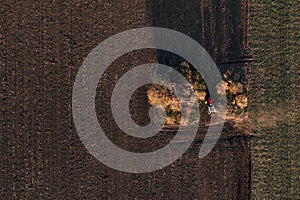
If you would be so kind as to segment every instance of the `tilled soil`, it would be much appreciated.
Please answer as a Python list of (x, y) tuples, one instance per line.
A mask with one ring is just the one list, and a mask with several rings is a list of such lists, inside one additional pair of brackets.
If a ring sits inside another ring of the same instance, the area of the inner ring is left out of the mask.
[[(128, 29), (154, 25), (159, 26), (159, 15), (153, 11), (157, 5), (162, 9), (161, 13), (167, 13), (169, 3), (173, 6), (169, 13), (180, 13), (184, 1), (175, 6), (171, 1), (162, 5), (145, 1), (89, 1), (34, 1), (30, 2), (20, 1), (6, 1), (1, 3), (1, 61), (1, 110), (4, 116), (1, 120), (1, 199), (248, 199), (250, 194), (250, 165), (249, 136), (234, 131), (230, 124), (226, 124), (221, 138), (211, 153), (203, 159), (198, 159), (198, 153), (206, 127), (199, 127), (197, 138), (187, 152), (170, 166), (158, 171), (144, 174), (131, 174), (117, 171), (107, 167), (92, 157), (81, 142), (73, 123), (71, 106), (72, 89), (76, 74), (84, 58), (100, 42), (112, 35)], [(98, 89), (104, 89), (101, 102), (98, 98), (96, 107), (99, 120), (103, 119), (109, 136), (118, 144), (130, 147), (130, 140), (124, 142), (114, 135), (118, 133), (109, 112), (102, 112), (109, 108), (110, 91), (119, 77), (114, 74), (122, 74), (127, 70), (142, 63), (155, 62), (157, 58), (154, 50), (145, 50), (138, 53), (133, 52), (119, 59), (110, 66), (115, 72), (111, 70), (106, 73)], [(211, 25), (207, 22), (201, 25), (202, 38), (210, 38), (205, 47), (215, 47), (208, 51), (219, 63), (238, 58), (242, 48), (242, 34), (232, 31), (240, 22), (230, 15), (224, 23), (218, 16), (216, 24), (229, 24), (229, 28), (225, 30), (219, 27), (218, 33), (224, 32), (224, 38), (213, 37), (204, 27)], [(134, 98), (138, 99), (134, 106), (137, 117), (143, 123), (142, 113), (148, 109), (145, 100), (146, 96), (142, 91)], [(173, 129), (166, 129), (152, 142), (155, 149), (171, 138), (173, 133)], [(213, 4), (194, 4), (199, 5), (204, 16), (222, 9)], [(220, 40), (227, 41), (229, 45), (225, 53), (219, 47), (212, 45)], [(238, 15), (241, 4), (237, 2), (231, 14)], [(169, 23), (162, 21), (161, 26), (172, 28), (171, 24), (175, 21), (170, 19)], [(186, 3), (185, 14), (194, 8), (192, 3)], [(178, 20), (176, 27), (183, 27), (186, 22)], [(222, 1), (221, 5), (229, 8), (231, 4)], [(237, 48), (233, 41), (238, 37)], [(192, 32), (191, 36), (195, 35), (195, 29), (191, 28)], [(187, 17), (188, 22), (193, 17)]]

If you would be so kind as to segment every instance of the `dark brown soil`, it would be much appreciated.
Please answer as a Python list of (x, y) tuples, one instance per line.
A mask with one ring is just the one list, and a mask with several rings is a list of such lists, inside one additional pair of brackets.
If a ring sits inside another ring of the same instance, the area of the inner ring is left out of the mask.
[[(201, 161), (197, 156), (206, 127), (200, 127), (197, 138), (187, 153), (170, 166), (155, 172), (144, 174), (129, 174), (110, 169), (93, 158), (84, 147), (77, 134), (73, 122), (71, 108), (71, 95), (76, 73), (85, 57), (97, 44), (116, 33), (133, 28), (148, 26), (161, 26), (178, 30), (191, 36), (205, 46), (218, 64), (239, 61), (247, 48), (245, 3), (238, 1), (180, 1), (146, 1), (141, 0), (127, 1), (55, 1), (1, 1), (0, 11), (1, 25), (0, 34), (1, 40), (1, 99), (0, 104), (2, 116), (1, 125), (1, 199), (250, 199), (250, 163), (249, 138), (242, 133), (235, 132), (228, 122), (225, 127), (221, 138), (211, 153)], [(138, 55), (130, 54), (112, 65), (119, 74), (139, 64), (158, 60), (155, 52), (141, 51)], [(145, 89), (135, 97), (141, 101), (135, 104), (136, 118), (145, 119), (143, 113), (147, 110), (146, 101)], [(109, 115), (100, 111), (110, 107), (105, 101), (98, 105), (98, 116), (110, 123)], [(115, 76), (110, 79), (104, 79), (104, 91), (111, 89)], [(114, 135), (118, 131), (108, 122), (108, 135)], [(160, 144), (165, 142), (162, 136), (155, 141)], [(172, 134), (169, 130), (165, 130), (168, 137)], [(127, 66), (123, 69), (120, 65)]]

